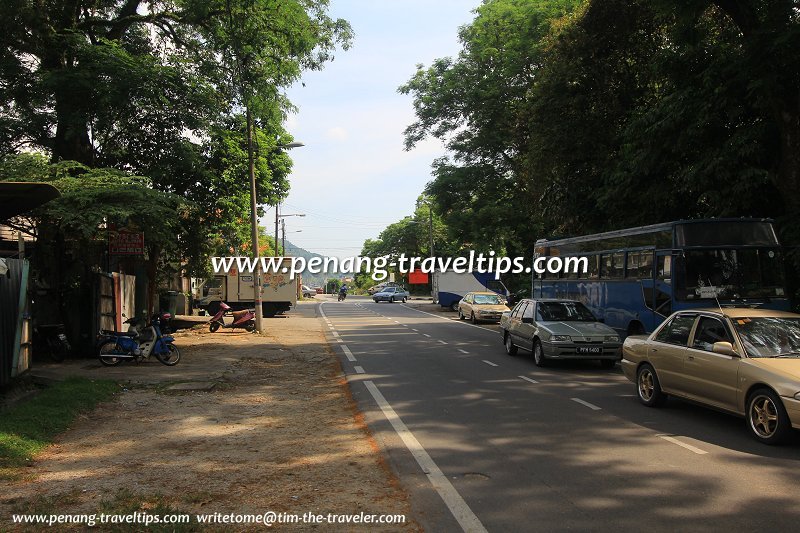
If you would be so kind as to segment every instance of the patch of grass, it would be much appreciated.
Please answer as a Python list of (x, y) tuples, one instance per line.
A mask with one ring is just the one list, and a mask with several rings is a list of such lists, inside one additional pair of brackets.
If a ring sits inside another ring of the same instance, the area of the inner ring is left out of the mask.
[(119, 388), (115, 382), (104, 380), (90, 380), (82, 378), (70, 378), (45, 389), (32, 398), (23, 401), (18, 405), (0, 412), (0, 477), (11, 478), (20, 476), (19, 467), (29, 464), (33, 457), (50, 444), (55, 436), (66, 430), (80, 413), (93, 409), (97, 404), (110, 398)]

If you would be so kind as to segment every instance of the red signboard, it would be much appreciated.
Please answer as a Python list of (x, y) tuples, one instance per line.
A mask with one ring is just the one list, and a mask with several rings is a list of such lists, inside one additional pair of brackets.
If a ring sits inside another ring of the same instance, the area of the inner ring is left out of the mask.
[(126, 228), (117, 229), (110, 225), (108, 232), (109, 253), (119, 255), (144, 255), (144, 234), (141, 232), (136, 232)]
[(408, 276), (409, 284), (427, 284), (429, 280), (428, 274), (424, 272), (414, 270), (416, 271), (410, 271)]

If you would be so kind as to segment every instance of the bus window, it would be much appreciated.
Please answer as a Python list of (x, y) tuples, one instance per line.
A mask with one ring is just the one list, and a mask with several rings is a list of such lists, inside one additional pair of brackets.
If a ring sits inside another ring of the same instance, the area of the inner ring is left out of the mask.
[(663, 281), (667, 283), (671, 283), (672, 273), (672, 257), (668, 255), (660, 255), (657, 259), (657, 268), (656, 275), (657, 279)]
[(584, 257), (588, 260), (588, 268), (586, 273), (580, 275), (584, 279), (595, 279), (599, 278), (600, 272), (600, 255), (588, 255)]
[(604, 254), (601, 256), (602, 260), (602, 264), (600, 276), (604, 279), (622, 279), (623, 275), (624, 259), (624, 253), (618, 252), (619, 253), (608, 254)]
[(626, 274), (626, 278), (641, 279), (652, 279), (653, 275), (653, 251), (640, 251), (628, 252), (628, 257)]

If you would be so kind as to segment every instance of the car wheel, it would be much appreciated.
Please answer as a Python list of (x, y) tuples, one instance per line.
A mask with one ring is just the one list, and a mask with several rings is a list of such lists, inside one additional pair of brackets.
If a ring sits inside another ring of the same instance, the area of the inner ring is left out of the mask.
[(459, 320), (464, 320), (466, 318), (461, 311), (460, 307), (458, 310), (458, 314)]
[(477, 320), (475, 315), (474, 312), (472, 312), (470, 318), (472, 324), (477, 324)]
[(391, 297), (389, 300), (390, 303), (394, 303), (394, 297)]
[(637, 390), (639, 399), (645, 406), (654, 407), (662, 405), (666, 401), (666, 396), (661, 389), (659, 381), (654, 368), (648, 364), (644, 364), (637, 370)]
[(758, 389), (752, 393), (747, 402), (747, 417), (748, 427), (753, 435), (757, 440), (766, 444), (776, 444), (785, 440), (790, 430), (790, 422), (782, 402), (774, 392), (768, 389)]
[(505, 332), (504, 336), (505, 338), (504, 342), (507, 354), (511, 356), (517, 355), (518, 351), (517, 347), (513, 344), (513, 340), (508, 332)]
[(543, 348), (541, 343), (539, 339), (534, 339), (533, 344), (533, 352), (535, 365), (539, 367), (543, 367), (547, 365), (547, 360), (544, 354)]
[(603, 368), (608, 369), (612, 369), (614, 368), (616, 364), (616, 360), (610, 360), (606, 359), (600, 361), (602, 369)]
[(406, 303), (407, 299), (407, 297), (403, 297), (402, 302), (402, 303)]

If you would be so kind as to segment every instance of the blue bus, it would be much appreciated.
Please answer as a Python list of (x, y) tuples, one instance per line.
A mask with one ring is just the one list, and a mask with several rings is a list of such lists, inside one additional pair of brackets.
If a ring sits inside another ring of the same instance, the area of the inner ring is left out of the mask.
[(533, 274), (533, 298), (560, 298), (582, 301), (599, 318), (624, 336), (651, 332), (671, 313), (678, 310), (729, 305), (760, 307), (779, 310), (790, 310), (781, 250), (771, 219), (741, 219), (684, 220), (578, 237), (553, 240), (538, 240), (535, 244), (535, 257), (587, 257), (588, 269), (585, 273)]

